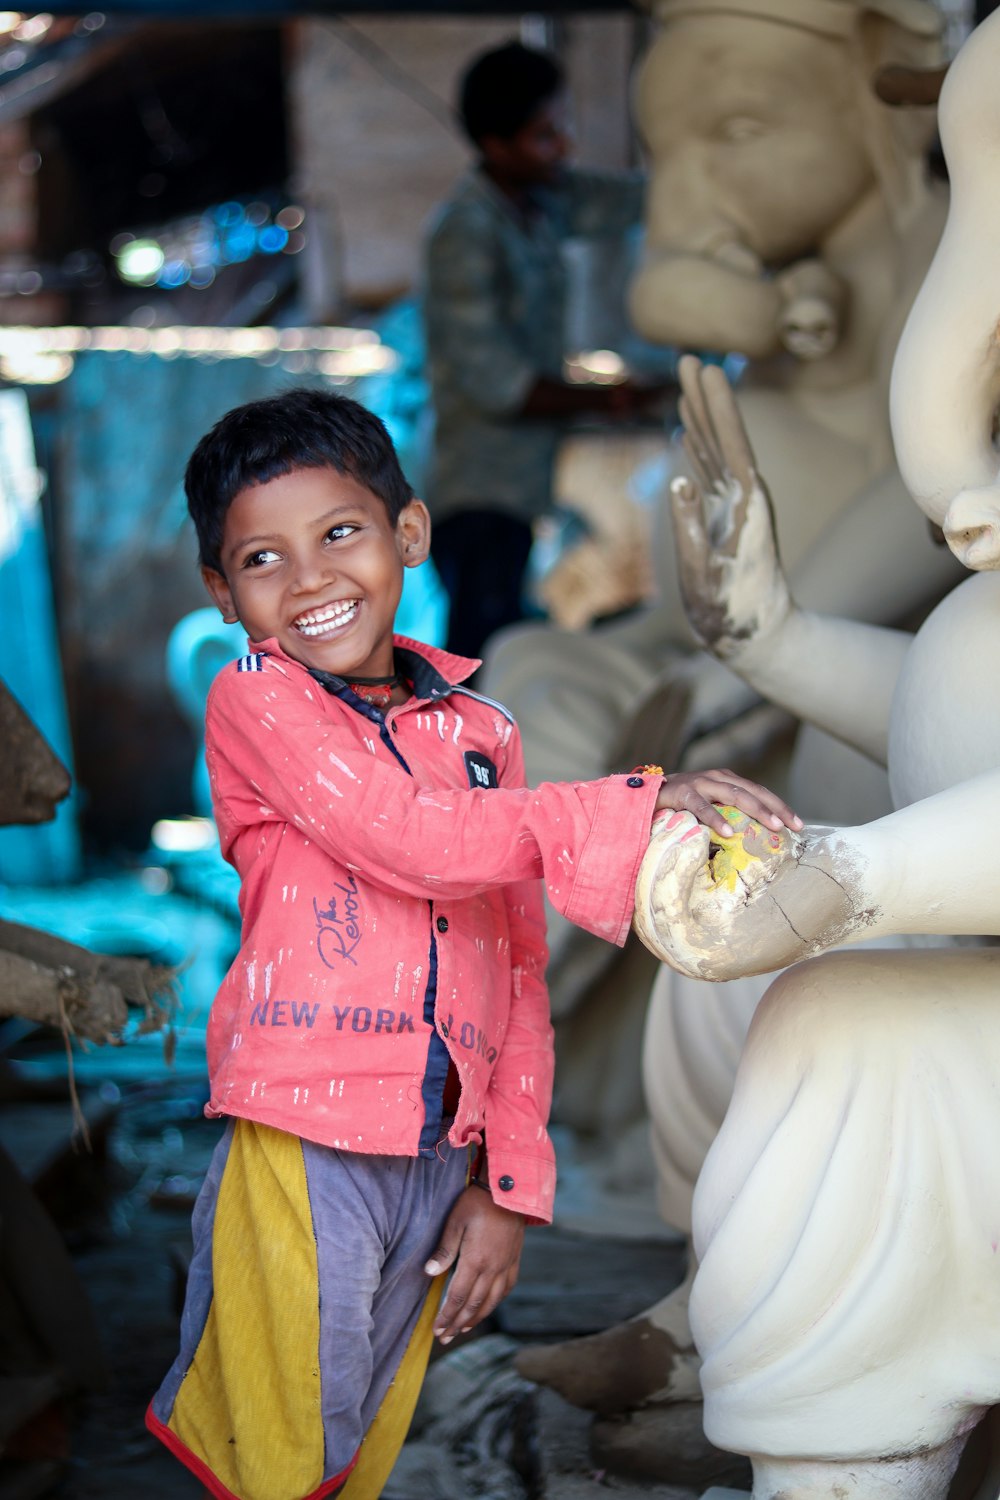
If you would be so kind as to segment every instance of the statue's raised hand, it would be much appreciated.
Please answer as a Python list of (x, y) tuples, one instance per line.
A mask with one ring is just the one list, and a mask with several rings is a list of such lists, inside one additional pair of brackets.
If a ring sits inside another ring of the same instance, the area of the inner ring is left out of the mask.
[(738, 656), (748, 642), (770, 633), (791, 611), (791, 597), (778, 557), (770, 497), (756, 470), (754, 456), (731, 388), (722, 370), (687, 355), (680, 360), (680, 414), (685, 428), (683, 443), (692, 477), (677, 478), (672, 485), (672, 509), (682, 596), (690, 624), (700, 643), (724, 660)]
[(864, 933), (875, 915), (863, 889), (859, 866), (835, 831), (815, 828), (768, 828), (734, 808), (722, 808), (732, 833), (725, 837), (703, 825), (688, 811), (659, 814), (638, 874), (633, 926), (646, 947), (667, 964), (690, 977), (721, 980), (772, 971)]

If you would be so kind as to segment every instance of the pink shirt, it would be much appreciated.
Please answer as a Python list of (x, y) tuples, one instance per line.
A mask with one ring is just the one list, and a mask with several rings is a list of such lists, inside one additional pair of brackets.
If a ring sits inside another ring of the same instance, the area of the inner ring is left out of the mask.
[(503, 1206), (543, 1220), (551, 1217), (556, 1171), (547, 1129), (553, 1065), (541, 880), (559, 912), (619, 946), (629, 932), (637, 868), (648, 841), (659, 777), (628, 776), (526, 789), (518, 730), (505, 709), (453, 683), (475, 664), (398, 637), (414, 676), (414, 696), (381, 719), (332, 677), (333, 693), (270, 640), (250, 647), (253, 654), (225, 667), (212, 685), (207, 705), (206, 749), (222, 851), (241, 876), (242, 946), (214, 1001), (208, 1027), (209, 1114), (244, 1116), (342, 1150), (407, 1156), (432, 1149), (440, 1135), (441, 1089), (449, 1057), (458, 1071), (462, 1091), (449, 1138), (456, 1147), (487, 1136), (491, 1190)]

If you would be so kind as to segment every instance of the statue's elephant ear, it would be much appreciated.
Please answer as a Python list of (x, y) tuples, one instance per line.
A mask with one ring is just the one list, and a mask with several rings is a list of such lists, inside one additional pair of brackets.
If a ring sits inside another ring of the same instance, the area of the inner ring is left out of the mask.
[(947, 64), (926, 68), (919, 68), (896, 64), (891, 64), (879, 69), (873, 80), (873, 86), (876, 96), (881, 102), (896, 107), (929, 107), (937, 104), (948, 68)]

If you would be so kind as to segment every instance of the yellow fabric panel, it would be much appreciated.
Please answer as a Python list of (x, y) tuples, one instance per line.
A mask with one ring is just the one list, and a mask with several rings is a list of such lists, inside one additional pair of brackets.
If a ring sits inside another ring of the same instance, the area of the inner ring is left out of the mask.
[(433, 1326), (447, 1278), (446, 1272), (433, 1281), (395, 1377), (363, 1441), (358, 1462), (338, 1495), (338, 1500), (378, 1500), (406, 1438), (423, 1381), (433, 1342)]
[[(301, 1144), (297, 1137), (241, 1118), (236, 1123), (219, 1194), (213, 1238), (214, 1297), (194, 1360), (181, 1386), (168, 1426), (240, 1500), (288, 1500), (289, 1495), (308, 1495), (323, 1483), (324, 1448), (321, 1401), (317, 1254)], [(303, 1389), (302, 1350), (314, 1351), (309, 1390)], [(254, 1229), (259, 1223), (269, 1226), (266, 1237)]]

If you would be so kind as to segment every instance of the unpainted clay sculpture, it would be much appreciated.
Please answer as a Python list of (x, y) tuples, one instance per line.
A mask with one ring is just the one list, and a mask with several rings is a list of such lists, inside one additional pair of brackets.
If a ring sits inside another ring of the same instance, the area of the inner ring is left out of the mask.
[[(893, 460), (888, 425), (888, 377), (898, 332), (938, 240), (947, 201), (943, 186), (929, 182), (922, 157), (933, 128), (933, 111), (895, 112), (871, 96), (871, 75), (885, 61), (935, 62), (940, 56), (940, 18), (920, 0), (662, 0), (656, 10), (661, 30), (642, 68), (637, 91), (638, 122), (649, 147), (648, 259), (631, 300), (640, 332), (672, 344), (752, 355), (742, 388), (748, 429), (772, 484), (786, 562), (799, 598), (817, 608), (888, 623), (934, 600), (959, 577), (954, 562), (911, 509)], [(743, 682), (693, 650), (676, 587), (673, 543), (666, 523), (658, 547), (659, 603), (629, 620), (580, 633), (533, 625), (505, 633), (488, 654), (484, 688), (512, 706), (523, 731), (530, 780), (605, 774), (637, 749), (640, 722), (644, 747), (632, 760), (675, 760), (684, 743), (755, 701)], [(560, 1052), (559, 1119), (581, 1130), (615, 1135), (626, 1121), (639, 1067), (607, 1067), (612, 992), (616, 1028), (640, 1034), (650, 971), (596, 981), (615, 955), (552, 921), (550, 979)], [(863, 816), (888, 804), (880, 779), (858, 804), (858, 757), (848, 775), (825, 765), (794, 782), (831, 789), (804, 809), (816, 816)], [(723, 758), (740, 755), (738, 738), (722, 745)], [(847, 780), (854, 802), (845, 809), (840, 791)], [(603, 482), (595, 454), (594, 484)]]
[[(933, 111), (900, 112), (878, 102), (871, 79), (888, 62), (931, 65), (940, 61), (940, 16), (921, 0), (661, 0), (654, 6), (660, 29), (638, 78), (637, 110), (651, 165), (647, 260), (632, 296), (633, 315), (648, 337), (752, 356), (739, 390), (746, 424), (774, 497), (783, 555), (796, 597), (809, 607), (887, 624), (930, 606), (962, 572), (910, 502), (891, 449), (888, 392), (893, 349), (945, 222), (947, 191), (928, 177), (923, 156), (934, 127)], [(765, 982), (744, 977), (712, 987), (661, 968), (649, 998), (647, 971), (626, 953), (624, 970), (607, 948), (555, 923), (551, 977), (559, 1052), (557, 1099), (561, 1119), (593, 1133), (613, 1127), (618, 1092), (595, 1076), (635, 1084), (620, 1051), (635, 1009), (646, 1013), (641, 1072), (652, 1128), (659, 1209), (668, 1223), (689, 1232), (694, 1184), (729, 1103), (738, 1056)], [(651, 759), (674, 765), (694, 737), (755, 699), (742, 680), (692, 648), (676, 585), (673, 541), (660, 550), (661, 602), (630, 622), (578, 635), (532, 626), (503, 638), (488, 660), (486, 687), (514, 707), (524, 734), (529, 777), (590, 776)], [(602, 1414), (629, 1410), (647, 1426), (650, 1470), (669, 1479), (674, 1404), (700, 1401), (698, 1363), (687, 1326), (686, 1285), (638, 1318), (603, 1335), (522, 1355), (523, 1372)], [(891, 807), (883, 771), (814, 730), (799, 738), (788, 790), (795, 806), (813, 818), (861, 822)], [(715, 762), (740, 762), (740, 739), (730, 731), (704, 752)]]
[[(146, 1029), (157, 1029), (166, 1023), (173, 1001), (173, 971), (134, 957), (96, 953), (46, 932), (0, 919), (0, 1017), (17, 1016), (28, 1021), (64, 1028), (66, 1035), (98, 1043), (118, 1041), (128, 1018), (129, 1004), (145, 1011)], [(0, 825), (44, 823), (54, 817), (58, 804), (70, 792), (70, 774), (5, 684), (0, 680), (0, 741), (4, 752), (3, 779), (0, 783)]]
[[(686, 363), (684, 413), (693, 480), (674, 482), (684, 597), (700, 639), (760, 691), (888, 765), (895, 812), (861, 827), (811, 828), (775, 841), (742, 823), (732, 840), (711, 848), (707, 829), (678, 844), (685, 822), (654, 836), (638, 884), (636, 924), (646, 942), (680, 972), (716, 980), (793, 965), (772, 984), (753, 1019), (728, 1113), (699, 1179), (693, 1211), (698, 1268), (689, 1309), (701, 1357), (706, 1433), (719, 1446), (751, 1456), (756, 1500), (942, 1500), (946, 1494), (995, 1500), (1000, 1470), (952, 1479), (970, 1432), (1000, 1399), (1000, 1157), (1000, 1021), (997, 1010), (1000, 863), (990, 825), (1000, 782), (1000, 683), (989, 653), (1000, 632), (1000, 278), (993, 249), (1000, 227), (1000, 12), (974, 31), (947, 73), (938, 116), (953, 191), (945, 234), (898, 345), (890, 405), (897, 458), (911, 496), (972, 574), (933, 611), (914, 636), (815, 613), (796, 602), (777, 560), (769, 502), (730, 392), (718, 372)], [(819, 953), (833, 946), (904, 933), (953, 936), (946, 947)]]

